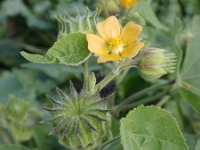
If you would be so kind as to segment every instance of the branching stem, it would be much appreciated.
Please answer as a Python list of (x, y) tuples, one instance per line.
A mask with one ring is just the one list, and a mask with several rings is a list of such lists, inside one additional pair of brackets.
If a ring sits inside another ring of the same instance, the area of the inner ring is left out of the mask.
[(94, 90), (95, 92), (100, 91), (108, 84), (118, 75), (128, 67), (132, 66), (130, 67), (134, 67), (136, 66), (131, 64), (133, 63), (130, 61), (122, 61), (124, 62), (120, 62), (116, 65), (114, 67), (110, 73), (102, 80), (96, 85)]
[(120, 111), (126, 107), (130, 102), (134, 102), (138, 98), (142, 96), (151, 91), (158, 89), (163, 86), (167, 85), (169, 82), (163, 82), (165, 83), (161, 83), (154, 85), (153, 85), (147, 88), (135, 93), (124, 100), (122, 101), (124, 102), (122, 102), (113, 108), (113, 110), (114, 112), (119, 111)]
[(86, 82), (88, 79), (89, 74), (88, 67), (88, 61), (85, 61), (83, 64), (83, 69), (84, 81)]

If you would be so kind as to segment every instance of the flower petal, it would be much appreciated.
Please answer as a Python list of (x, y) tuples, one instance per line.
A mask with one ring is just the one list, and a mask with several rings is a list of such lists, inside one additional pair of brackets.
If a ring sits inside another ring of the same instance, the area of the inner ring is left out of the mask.
[(140, 34), (142, 30), (142, 26), (139, 25), (134, 23), (135, 22), (128, 22), (123, 29), (121, 34), (121, 38), (124, 43), (125, 41), (125, 44), (129, 44), (136, 40), (139, 35)]
[(126, 48), (124, 50), (122, 53), (122, 56), (130, 59), (136, 56), (141, 48), (143, 48), (144, 44), (143, 42), (137, 42), (135, 43), (134, 43), (130, 45)]
[(122, 60), (122, 57), (116, 54), (105, 54), (107, 55), (103, 55), (99, 56), (98, 60), (96, 61), (99, 63), (103, 63), (109, 61), (115, 61)]
[(120, 25), (116, 17), (115, 16), (111, 16), (109, 17), (105, 20), (104, 21), (97, 24), (97, 30), (99, 34), (103, 39), (108, 40), (109, 38), (113, 38), (121, 36), (120, 35)]
[(88, 48), (91, 52), (96, 54), (98, 55), (102, 55), (106, 53), (108, 53), (108, 51), (106, 49), (106, 44), (104, 40), (98, 36), (97, 36), (93, 34), (89, 34), (89, 32), (86, 36), (88, 43)]

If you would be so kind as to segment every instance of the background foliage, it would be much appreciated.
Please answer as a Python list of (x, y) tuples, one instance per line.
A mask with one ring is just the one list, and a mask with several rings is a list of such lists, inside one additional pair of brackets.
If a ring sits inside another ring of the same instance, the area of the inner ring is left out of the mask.
[[(54, 17), (57, 14), (62, 14), (67, 11), (72, 16), (76, 14), (76, 7), (80, 13), (85, 13), (85, 6), (89, 7), (91, 10), (95, 10), (97, 5), (101, 10), (100, 20), (107, 15), (118, 14), (119, 9), (114, 5), (112, 1), (105, 7), (104, 3), (99, 0), (33, 0), (2, 0), (0, 3), (0, 144), (1, 142), (0, 150), (12, 150), (15, 144), (21, 143), (25, 146), (18, 146), (19, 150), (60, 150), (64, 149), (58, 142), (58, 138), (56, 135), (48, 136), (48, 133), (52, 127), (51, 125), (38, 123), (42, 120), (50, 115), (40, 107), (48, 105), (45, 95), (47, 94), (55, 96), (55, 87), (59, 87), (69, 92), (68, 81), (73, 80), (76, 87), (80, 89), (82, 84), (82, 68), (55, 64), (37, 64), (29, 63), (19, 54), (22, 50), (30, 53), (43, 54), (53, 45), (57, 38), (58, 26)], [(140, 0), (136, 7), (122, 19), (126, 21), (137, 18), (134, 13), (139, 12), (143, 19), (138, 18), (139, 23), (145, 25), (144, 31), (142, 35), (143, 39), (148, 39), (150, 45), (176, 52), (178, 57), (177, 73), (162, 78), (164, 79), (172, 79), (175, 83), (171, 89), (173, 92), (168, 92), (169, 88), (147, 92), (144, 97), (139, 97), (126, 111), (114, 112), (112, 128), (114, 136), (119, 134), (119, 119), (126, 116), (128, 110), (138, 106), (141, 104), (148, 105), (154, 104), (162, 107), (171, 112), (170, 116), (166, 116), (166, 122), (173, 120), (171, 115), (176, 119), (190, 150), (198, 150), (200, 146), (200, 77), (199, 53), (200, 43), (200, 0), (154, 0), (149, 4), (147, 0)], [(123, 74), (102, 91), (101, 95), (105, 96), (116, 89), (115, 100), (113, 103), (117, 104), (127, 98), (133, 99), (131, 95), (154, 84), (153, 82), (148, 82), (142, 79), (136, 70), (132, 69), (123, 78)], [(111, 68), (111, 64), (98, 65), (95, 60), (91, 59), (89, 63), (90, 69), (95, 72), (96, 76), (99, 81), (108, 73)], [(122, 119), (123, 128), (123, 132), (129, 132), (128, 124), (126, 121), (130, 115), (141, 115), (139, 111), (143, 107), (138, 107), (135, 114), (131, 111), (126, 119)], [(106, 149), (121, 149), (120, 141), (116, 141)], [(165, 115), (166, 112), (159, 110), (154, 110)], [(145, 120), (139, 120), (143, 123), (148, 118), (142, 118)], [(177, 124), (171, 124), (173, 129)], [(149, 96), (154, 98), (145, 100)], [(151, 107), (148, 107), (150, 112), (151, 114)], [(133, 124), (137, 127), (140, 124)], [(110, 10), (108, 12), (104, 9)], [(183, 138), (181, 136), (176, 138)], [(188, 148), (185, 147), (180, 150)]]

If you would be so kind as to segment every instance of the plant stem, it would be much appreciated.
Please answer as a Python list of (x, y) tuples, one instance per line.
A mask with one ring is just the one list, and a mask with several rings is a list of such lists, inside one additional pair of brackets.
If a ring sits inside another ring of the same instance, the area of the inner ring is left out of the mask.
[(85, 61), (83, 64), (83, 69), (84, 81), (87, 82), (89, 74), (88, 69), (88, 61)]
[(99, 150), (103, 150), (106, 146), (118, 140), (119, 138), (120, 140), (120, 136), (117, 136), (112, 139), (104, 143), (103, 144), (99, 149)]
[(144, 95), (150, 91), (155, 90), (169, 83), (167, 82), (163, 83), (161, 83), (159, 84), (153, 85), (149, 87), (134, 94), (125, 99), (125, 100), (113, 108), (114, 113), (115, 111), (119, 111), (125, 106), (129, 103), (134, 101), (138, 98)]
[(158, 94), (151, 97), (148, 97), (138, 101), (125, 107), (121, 108), (121, 110), (131, 109), (139, 105), (148, 103), (153, 102), (162, 97), (166, 94), (167, 91), (163, 91), (165, 92), (162, 92)]
[(161, 107), (170, 99), (170, 96), (168, 95), (165, 96), (155, 105)]
[(110, 72), (107, 76), (96, 85), (94, 90), (95, 92), (100, 91), (110, 82), (118, 75), (118, 73), (112, 72)]
[(132, 62), (130, 61), (122, 61), (124, 62), (120, 61), (122, 62), (118, 62), (114, 67), (110, 73), (102, 80), (95, 86), (94, 92), (100, 91), (109, 83), (118, 75), (119, 75), (119, 73), (123, 71), (128, 67), (132, 66), (130, 67), (134, 67), (134, 65), (131, 66)]
[(119, 75), (117, 79), (117, 83), (116, 84), (118, 85), (122, 82), (124, 78), (127, 74), (130, 69), (127, 69), (125, 70)]

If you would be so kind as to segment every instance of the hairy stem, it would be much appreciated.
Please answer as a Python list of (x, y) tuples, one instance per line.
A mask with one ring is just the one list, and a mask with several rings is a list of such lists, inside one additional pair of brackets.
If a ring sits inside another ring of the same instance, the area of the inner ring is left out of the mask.
[(110, 72), (105, 78), (96, 85), (94, 90), (95, 92), (100, 91), (109, 83), (118, 75), (118, 73), (112, 72)]
[(117, 81), (117, 85), (119, 85), (123, 80), (127, 74), (129, 70), (130, 69), (127, 69), (125, 70), (118, 76)]
[(147, 88), (135, 93), (127, 98), (122, 102), (113, 108), (113, 110), (114, 112), (119, 111), (121, 111), (123, 107), (124, 107), (129, 104), (129, 103), (134, 101), (138, 99), (136, 98), (138, 98), (144, 95), (150, 91), (152, 91), (158, 89), (163, 86), (164, 86), (168, 84), (168, 82), (163, 82), (165, 83), (161, 83), (159, 84), (153, 85)]
[(88, 67), (88, 61), (85, 61), (83, 64), (83, 69), (84, 81), (87, 82), (89, 74)]
[(161, 107), (170, 99), (170, 96), (168, 95), (165, 96), (155, 105)]
[(94, 90), (95, 92), (100, 91), (108, 84), (118, 75), (120, 74), (120, 72), (124, 71), (124, 70), (128, 68), (126, 67), (135, 67), (135, 65), (132, 65), (132, 61), (122, 61), (124, 62), (119, 62), (119, 63), (115, 65), (111, 72), (102, 80), (96, 85)]
[(165, 92), (162, 92), (158, 94), (151, 97), (148, 97), (138, 101), (125, 107), (123, 107), (122, 106), (121, 111), (124, 110), (131, 109), (138, 106), (138, 105), (145, 104), (149, 103), (154, 102), (161, 98), (165, 95), (167, 91), (163, 91)]

